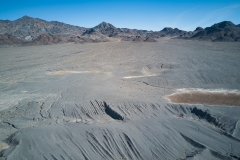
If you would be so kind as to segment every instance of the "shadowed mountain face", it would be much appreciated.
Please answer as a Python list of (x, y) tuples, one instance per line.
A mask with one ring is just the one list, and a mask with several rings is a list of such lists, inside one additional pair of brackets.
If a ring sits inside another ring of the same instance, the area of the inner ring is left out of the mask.
[[(117, 41), (121, 40), (124, 41), (147, 42), (156, 42), (155, 38), (168, 37), (172, 37), (176, 38), (185, 39), (215, 41), (240, 41), (240, 25), (235, 25), (234, 23), (227, 21), (215, 24), (213, 26), (205, 28), (198, 27), (193, 31), (184, 31), (177, 28), (166, 27), (162, 30), (153, 32), (153, 31), (142, 30), (123, 28), (118, 28), (111, 24), (106, 22), (103, 22), (96, 26), (92, 28), (87, 28), (75, 26), (55, 21), (51, 21), (49, 22), (41, 19), (25, 16), (14, 21), (4, 20), (0, 20), (0, 24), (1, 44), (5, 44), (10, 45), (15, 44), (40, 45), (45, 44), (68, 43), (68, 42), (75, 43), (98, 42)], [(55, 37), (62, 37), (53, 42), (52, 39), (55, 39)], [(7, 34), (8, 36), (4, 36), (3, 34)]]
[(110, 37), (116, 36), (118, 34), (119, 30), (119, 29), (116, 28), (116, 27), (109, 23), (103, 22), (98, 25), (85, 31), (83, 34), (84, 36), (89, 35), (97, 35), (97, 33), (99, 37), (100, 36), (104, 35)]
[(117, 28), (109, 27), (107, 28), (102, 30), (99, 32), (107, 36), (112, 37), (117, 35), (119, 31)]
[(85, 31), (83, 34), (84, 35), (89, 35), (93, 34), (100, 33), (103, 35), (110, 37), (114, 37), (128, 39), (132, 39), (136, 38), (140, 36), (142, 38), (147, 36), (147, 33), (152, 33), (146, 30), (129, 29), (127, 28), (117, 28), (111, 24), (109, 23), (103, 22), (98, 25)]
[(170, 27), (166, 27), (160, 31), (156, 32), (150, 33), (148, 35), (153, 38), (158, 38), (167, 36), (174, 37), (179, 37), (179, 36), (184, 34), (188, 32), (187, 31), (179, 30), (178, 28), (174, 28), (174, 29)]
[(202, 27), (198, 27), (194, 30), (197, 31), (203, 30), (203, 28)]
[(212, 27), (208, 27), (205, 29), (210, 28), (223, 28), (221, 29), (230, 28), (235, 28), (236, 27), (235, 24), (231, 23), (233, 22), (228, 21), (224, 21), (220, 23), (217, 23), (211, 26)]
[(226, 21), (222, 22), (215, 24), (210, 27), (204, 28), (206, 29), (201, 30), (191, 37), (193, 39), (205, 40), (212, 41), (240, 41), (240, 30), (239, 25), (236, 25), (229, 21)]
[(109, 28), (114, 29), (118, 30), (117, 29), (117, 28), (111, 24), (109, 23), (103, 22), (98, 25), (92, 28), (95, 29), (97, 31), (99, 31), (108, 30)]

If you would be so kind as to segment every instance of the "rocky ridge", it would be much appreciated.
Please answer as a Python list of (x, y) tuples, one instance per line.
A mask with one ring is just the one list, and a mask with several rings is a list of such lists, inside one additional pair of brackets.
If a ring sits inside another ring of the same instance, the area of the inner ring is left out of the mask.
[(14, 21), (4, 20), (0, 20), (0, 45), (11, 45), (15, 44), (28, 45), (42, 45), (46, 44), (69, 43), (82, 43), (99, 42), (103, 42), (114, 41), (114, 39), (119, 39), (123, 41), (148, 42), (156, 42), (155, 39), (163, 37), (170, 37), (175, 38), (196, 40), (217, 41), (226, 41), (231, 42), (236, 41), (240, 41), (240, 25), (236, 25), (230, 21), (226, 21), (214, 24), (210, 27), (206, 27), (205, 29), (198, 27), (193, 31), (187, 31), (181, 30), (177, 28), (166, 27), (159, 31), (152, 31), (142, 30), (123, 28), (118, 28), (109, 23), (103, 22), (96, 26), (91, 28), (87, 28), (76, 26), (71, 25), (56, 21), (50, 21), (50, 22), (37, 18), (33, 18), (28, 16), (24, 16)]
[(240, 41), (240, 29), (239, 25), (236, 25), (229, 21), (222, 21), (224, 22), (217, 23), (211, 26), (212, 27), (207, 27), (204, 29), (199, 31), (190, 38), (192, 39), (204, 40), (211, 41), (232, 41)]
[(43, 34), (50, 34), (54, 35), (58, 34), (61, 35), (66, 34), (70, 34), (83, 33), (85, 29), (86, 28), (71, 25), (55, 21), (53, 21), (49, 22), (38, 18), (34, 18), (27, 16), (23, 16), (23, 17), (16, 20), (15, 21), (3, 20), (0, 21), (0, 33), (2, 34), (7, 33), (20, 38), (22, 39), (29, 40), (28, 36), (31, 36), (33, 40), (34, 39), (40, 35)]

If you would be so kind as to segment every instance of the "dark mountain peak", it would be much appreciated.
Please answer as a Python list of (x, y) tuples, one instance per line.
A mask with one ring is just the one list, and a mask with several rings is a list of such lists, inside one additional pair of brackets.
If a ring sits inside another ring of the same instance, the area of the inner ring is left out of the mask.
[(162, 29), (161, 32), (167, 32), (180, 31), (178, 28), (174, 28), (174, 29), (170, 27), (166, 27)]
[(173, 30), (174, 29), (170, 27), (166, 27), (161, 30), (162, 31), (168, 32)]
[(205, 29), (201, 30), (195, 34), (191, 36), (191, 38), (196, 39), (202, 40), (215, 41), (213, 42), (222, 41), (229, 41), (227, 42), (239, 41), (240, 33), (240, 28), (236, 25), (233, 23), (229, 21), (222, 21), (224, 22), (217, 23), (213, 25), (210, 27), (206, 27)]
[(99, 24), (108, 24), (108, 23), (104, 21)]
[(54, 21), (50, 22), (42, 19), (30, 17), (28, 16), (24, 16), (14, 21), (1, 21), (0, 26), (0, 32), (1, 34), (8, 33), (20, 38), (24, 40), (27, 36), (29, 36), (33, 37), (33, 39), (37, 37), (42, 34), (50, 34), (54, 35), (58, 34), (65, 35), (69, 35), (74, 34), (72, 35), (81, 34), (85, 31), (85, 28), (78, 27), (60, 22)]
[(96, 30), (104, 30), (109, 28), (113, 28), (116, 29), (116, 27), (109, 23), (103, 21), (103, 22), (93, 28)]
[(26, 15), (22, 17), (16, 20), (31, 20), (35, 18), (28, 16)]
[(25, 15), (21, 18), (32, 18), (32, 17)]
[(235, 24), (230, 21), (222, 21), (224, 22), (217, 23), (211, 26), (213, 28), (223, 28), (221, 29), (228, 28), (232, 28), (236, 27)]
[(102, 22), (98, 25), (102, 25), (106, 26), (111, 25), (111, 24), (104, 21)]
[(203, 28), (202, 27), (198, 27), (194, 30), (197, 31), (203, 30)]
[(36, 23), (40, 22), (49, 23), (46, 21), (38, 18), (34, 18), (29, 16), (24, 15), (26, 16), (24, 16), (20, 18), (15, 21), (12, 22), (16, 22), (20, 23), (18, 22), (25, 24), (30, 22), (31, 23)]

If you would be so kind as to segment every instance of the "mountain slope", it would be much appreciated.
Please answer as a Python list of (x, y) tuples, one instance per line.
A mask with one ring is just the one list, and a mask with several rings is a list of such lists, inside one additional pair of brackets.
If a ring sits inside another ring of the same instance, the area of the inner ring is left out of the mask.
[(93, 37), (101, 39), (101, 38), (106, 39), (106, 37), (110, 37), (119, 38), (124, 41), (128, 41), (145, 42), (155, 42), (157, 41), (152, 38), (151, 38), (146, 34), (150, 31), (145, 30), (141, 30), (124, 28), (117, 28), (111, 24), (109, 23), (103, 22), (98, 25), (92, 28), (86, 30), (82, 35), (83, 36)]
[(187, 31), (179, 30), (178, 28), (174, 28), (174, 29), (170, 27), (166, 27), (160, 31), (155, 32), (151, 33), (150, 33), (147, 35), (153, 38), (158, 38), (168, 36), (172, 37), (176, 37), (177, 35), (177, 37), (182, 35), (186, 33), (187, 33)]
[(198, 27), (193, 31), (188, 32), (177, 28), (166, 27), (159, 31), (151, 31), (134, 29), (122, 28), (118, 28), (111, 24), (106, 22), (103, 22), (92, 28), (87, 28), (76, 26), (71, 25), (56, 21), (47, 21), (37, 18), (33, 18), (28, 16), (24, 16), (14, 21), (6, 20), (0, 20), (0, 44), (6, 44), (10, 45), (15, 44), (41, 45), (44, 44), (67, 43), (67, 42), (76, 43), (95, 42), (118, 41), (119, 39), (124, 41), (147, 42), (156, 42), (155, 38), (167, 37), (171, 37), (183, 39), (201, 40), (212, 41), (226, 41), (231, 42), (236, 41), (240, 41), (240, 24), (236, 25), (230, 21), (226, 21), (214, 24), (210, 27), (206, 27), (205, 29)]
[(5, 45), (20, 44), (24, 42), (24, 41), (16, 37), (6, 33), (4, 34), (0, 34), (0, 45)]
[(201, 30), (191, 37), (191, 39), (205, 40), (212, 41), (240, 41), (240, 27), (229, 21), (222, 21), (224, 22), (217, 23), (213, 25), (210, 27), (206, 27), (205, 29)]
[(98, 32), (109, 37), (111, 37), (115, 36), (119, 33), (119, 29), (116, 28), (116, 27), (109, 23), (103, 22), (98, 25), (94, 27), (87, 30), (86, 31), (84, 34), (84, 35), (89, 34), (95, 33)]
[(65, 41), (60, 37), (62, 36), (56, 35), (43, 34), (39, 36), (35, 39), (34, 40), (27, 43), (24, 45), (45, 45), (52, 44), (65, 43)]
[(70, 25), (63, 23), (55, 21), (53, 21), (49, 22), (41, 19), (29, 17), (30, 16), (25, 16), (23, 17), (18, 19), (14, 21), (5, 20), (1, 20), (0, 23), (0, 34), (2, 34), (7, 33), (18, 37), (22, 39), (23, 39), (28, 36), (35, 38), (42, 34), (53, 34), (51, 35), (60, 34), (79, 34), (83, 33), (86, 28)]

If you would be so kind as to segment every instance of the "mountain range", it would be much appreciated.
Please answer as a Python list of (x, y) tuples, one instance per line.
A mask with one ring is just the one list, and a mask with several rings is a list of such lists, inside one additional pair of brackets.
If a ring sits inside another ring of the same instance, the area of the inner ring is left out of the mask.
[(123, 28), (117, 28), (111, 24), (106, 22), (103, 22), (96, 26), (91, 28), (80, 27), (71, 25), (56, 21), (47, 21), (37, 18), (33, 18), (28, 16), (24, 16), (14, 21), (6, 20), (0, 20), (0, 44), (3, 45), (41, 45), (46, 44), (69, 43), (76, 43), (103, 42), (120, 40), (125, 41), (155, 42), (157, 41), (156, 39), (163, 37), (171, 37), (183, 39), (201, 40), (212, 41), (226, 41), (231, 42), (236, 41), (240, 42), (240, 24), (236, 25), (229, 21), (224, 21), (205, 28), (198, 27), (193, 31), (186, 31), (175, 28), (166, 27), (159, 31), (152, 31), (142, 30)]

